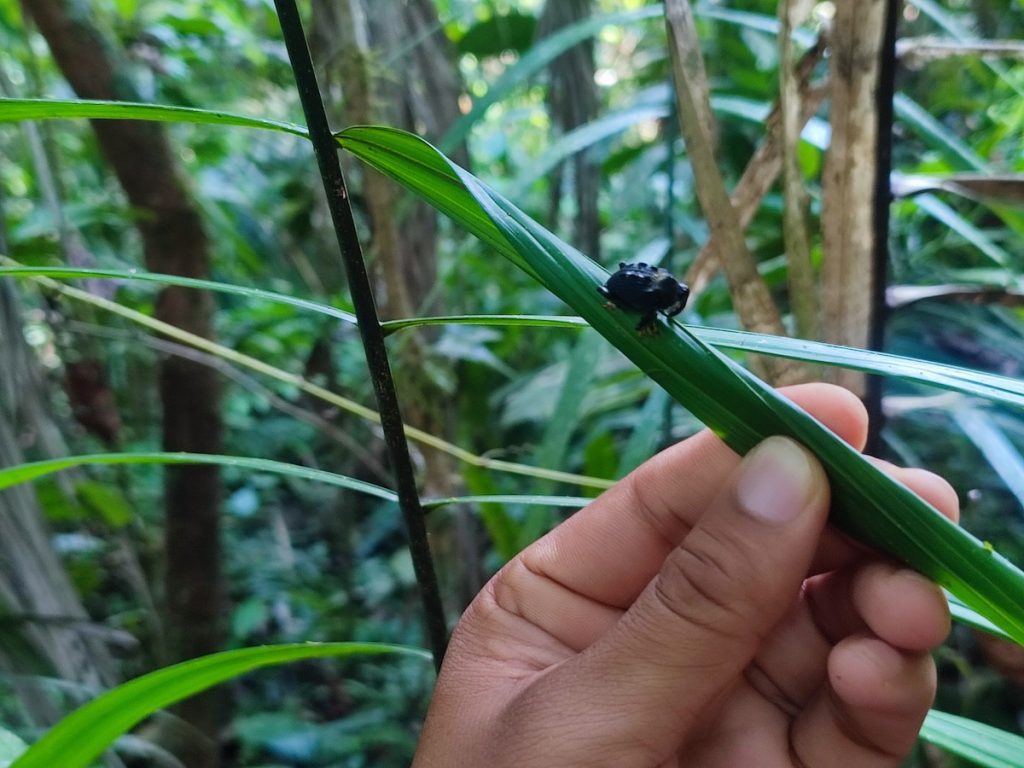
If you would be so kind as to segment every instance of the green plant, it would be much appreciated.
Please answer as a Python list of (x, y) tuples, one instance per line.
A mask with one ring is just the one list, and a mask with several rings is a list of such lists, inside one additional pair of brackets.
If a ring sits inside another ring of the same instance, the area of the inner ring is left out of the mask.
[[(743, 337), (718, 329), (694, 330), (675, 324), (664, 326), (656, 339), (637, 338), (630, 320), (605, 311), (595, 289), (607, 277), (605, 272), (418, 138), (386, 128), (362, 127), (342, 131), (336, 139), (343, 148), (410, 187), (567, 303), (584, 318), (508, 317), (410, 318), (380, 325), (382, 334), (411, 326), (438, 323), (573, 326), (589, 324), (740, 452), (772, 433), (792, 434), (816, 451), (827, 465), (839, 495), (835, 522), (863, 540), (909, 562), (945, 585), (981, 616), (1019, 642), (1024, 641), (1024, 585), (1020, 572), (986, 545), (946, 523), (934, 510), (898, 486), (733, 362), (702, 343), (705, 338), (751, 349), (825, 361), (825, 352), (856, 366), (899, 372), (911, 380), (938, 383), (1019, 406), (1022, 393), (1019, 383), (1005, 377), (982, 377), (933, 365), (923, 377), (917, 362), (792, 342)], [(301, 126), (200, 110), (141, 105), (10, 101), (0, 103), (0, 120), (72, 117), (155, 119), (263, 128), (308, 138)], [(100, 701), (124, 716), (92, 741), (92, 755), (145, 714), (170, 702), (170, 695), (148, 695), (134, 707), (123, 704), (127, 693), (143, 690), (142, 684), (128, 683)], [(396, 492), (340, 476), (232, 457), (202, 457), (202, 461), (217, 461), (256, 470), (288, 471), (313, 479), (353, 487), (394, 503)], [(920, 206), (972, 243), (997, 264), (1006, 264), (1003, 250), (957, 214), (925, 201)], [(967, 739), (953, 737), (954, 728), (973, 727), (938, 715), (931, 718), (923, 736), (962, 752)], [(146, 455), (68, 458), (65, 463), (123, 461), (127, 463), (194, 461), (201, 457)], [(0, 475), (12, 482), (60, 468), (61, 462), (11, 468)], [(255, 298), (281, 300), (279, 296), (244, 287), (195, 281), (196, 286), (232, 291)], [(182, 691), (191, 692), (242, 671), (242, 663), (217, 676), (194, 677)], [(31, 749), (18, 765), (44, 765), (45, 749), (55, 749), (56, 737)], [(350, 313), (294, 299), (291, 304), (353, 323)], [(57, 735), (73, 739), (93, 726), (72, 716)], [(327, 648), (267, 650), (282, 660), (291, 655), (331, 653)], [(8, 267), (8, 274), (47, 275), (44, 269)], [(584, 500), (561, 496), (533, 501), (574, 505)], [(50, 277), (74, 277), (85, 272), (57, 268)], [(166, 275), (105, 275), (169, 281)], [(539, 58), (549, 57), (573, 37), (567, 36)], [(546, 479), (576, 481), (582, 478), (561, 474)], [(510, 498), (491, 494), (477, 499), (491, 502)], [(202, 669), (211, 658), (179, 672)], [(652, 16), (656, 9), (646, 9), (638, 15)], [(361, 325), (378, 322), (364, 317)]]

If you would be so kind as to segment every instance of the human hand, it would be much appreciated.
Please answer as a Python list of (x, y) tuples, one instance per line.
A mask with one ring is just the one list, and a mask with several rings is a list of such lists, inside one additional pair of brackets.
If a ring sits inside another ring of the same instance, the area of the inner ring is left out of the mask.
[[(909, 752), (935, 692), (935, 668), (928, 651), (941, 643), (949, 628), (948, 608), (940, 589), (922, 577), (881, 559), (825, 527), (830, 494), (823, 469), (807, 451), (785, 438), (769, 438), (742, 460), (707, 430), (662, 452), (506, 565), (473, 601), (456, 629), (437, 685), (414, 765), (418, 768), (615, 766), (619, 768), (666, 766), (895, 766)], [(844, 390), (826, 385), (803, 385), (784, 392), (858, 449), (864, 446), (867, 419), (859, 400)], [(957, 495), (945, 481), (927, 471), (886, 466), (886, 470), (954, 520), (958, 515)]]

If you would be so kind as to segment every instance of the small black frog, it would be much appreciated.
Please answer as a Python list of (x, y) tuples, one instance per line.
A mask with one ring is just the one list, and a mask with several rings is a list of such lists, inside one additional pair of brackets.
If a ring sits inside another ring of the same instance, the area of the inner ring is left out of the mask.
[(620, 263), (620, 269), (610, 276), (604, 286), (598, 287), (598, 291), (609, 300), (608, 307), (643, 313), (636, 328), (642, 335), (653, 335), (657, 333), (656, 314), (660, 312), (669, 317), (679, 314), (685, 306), (689, 295), (689, 288), (665, 269), (642, 263), (634, 264)]

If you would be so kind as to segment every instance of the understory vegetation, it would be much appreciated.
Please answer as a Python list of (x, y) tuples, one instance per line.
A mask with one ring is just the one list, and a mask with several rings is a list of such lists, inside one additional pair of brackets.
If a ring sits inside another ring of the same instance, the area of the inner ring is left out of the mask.
[[(409, 765), (447, 628), (501, 564), (659, 450), (709, 425), (741, 452), (775, 431), (798, 436), (836, 472), (837, 526), (930, 575), (952, 593), (957, 624), (938, 655), (939, 697), (911, 765), (1024, 765), (1024, 575), (1011, 564), (1024, 564), (1024, 284), (1024, 11), (1019, 0), (731, 0), (656, 4), (628, 0), (321, 0), (298, 7), (350, 194), (326, 198), (301, 95), (317, 99), (273, 3), (268, 0), (0, 0), (0, 766), (62, 765), (384, 767)], [(823, 378), (860, 394), (872, 415), (871, 454), (945, 475), (959, 493), (967, 536), (930, 525), (928, 505), (906, 497), (766, 388)], [(622, 262), (662, 265), (691, 286), (680, 327), (661, 317), (653, 341), (632, 332), (636, 319), (607, 312), (595, 287)], [(401, 412), (393, 410), (374, 334), (382, 336)], [(361, 252), (338, 224), (350, 214)]]

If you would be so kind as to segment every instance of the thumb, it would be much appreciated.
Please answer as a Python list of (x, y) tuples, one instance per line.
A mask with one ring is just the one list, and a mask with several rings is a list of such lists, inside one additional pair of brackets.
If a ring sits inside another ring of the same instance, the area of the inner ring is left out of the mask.
[[(611, 632), (573, 660), (551, 678), (552, 685), (575, 687), (598, 711), (590, 711), (601, 730), (594, 736), (606, 743), (635, 743), (639, 733), (643, 732), (643, 750), (673, 752), (708, 708), (730, 690), (756, 653), (761, 642), (793, 604), (808, 569), (827, 517), (829, 493), (826, 475), (816, 459), (795, 442), (775, 436), (764, 441), (746, 456), (724, 485), (722, 491), (677, 548), (666, 559), (660, 571)], [(621, 734), (608, 733), (610, 722), (624, 728)], [(562, 701), (571, 694), (562, 687)]]

